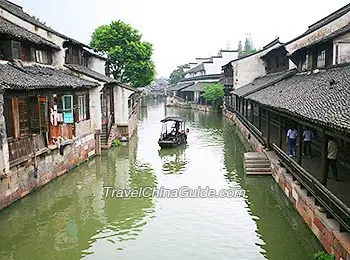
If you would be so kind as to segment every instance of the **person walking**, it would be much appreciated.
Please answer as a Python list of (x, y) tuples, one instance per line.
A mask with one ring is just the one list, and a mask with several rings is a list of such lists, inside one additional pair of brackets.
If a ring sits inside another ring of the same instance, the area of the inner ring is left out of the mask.
[(327, 173), (327, 178), (329, 178), (329, 166), (331, 166), (332, 170), (334, 176), (336, 181), (339, 181), (337, 167), (337, 159), (338, 149), (339, 151), (338, 145), (335, 141), (333, 137), (330, 136), (329, 139), (327, 147), (327, 161), (326, 165)]
[(305, 131), (304, 129), (303, 136), (302, 134), (304, 145), (303, 154), (306, 156), (311, 157), (311, 143), (314, 136), (312, 131), (308, 128)]
[(290, 157), (294, 156), (295, 158), (296, 154), (296, 139), (298, 135), (298, 133), (295, 127), (291, 127), (287, 132), (286, 144), (287, 143), (289, 147), (289, 155)]

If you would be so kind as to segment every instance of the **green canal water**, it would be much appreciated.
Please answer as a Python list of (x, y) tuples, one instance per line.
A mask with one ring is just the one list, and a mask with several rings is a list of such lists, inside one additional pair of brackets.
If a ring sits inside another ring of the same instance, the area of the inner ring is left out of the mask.
[[(234, 125), (217, 115), (210, 115), (196, 111), (164, 108), (164, 103), (152, 101), (148, 106), (142, 109), (137, 133), (128, 144), (110, 150), (82, 165), (0, 212), (0, 259), (192, 259), (289, 259), (293, 260), (312, 259), (313, 253), (322, 249), (319, 243), (304, 223), (280, 189), (271, 177), (246, 178), (243, 171), (243, 159), (244, 147), (237, 137)], [(180, 188), (184, 186), (195, 188), (208, 186), (218, 191), (222, 189), (245, 189), (245, 195), (234, 198), (161, 198), (157, 197), (119, 198), (105, 197), (106, 188), (137, 190), (141, 187), (162, 187), (170, 189)], [(157, 143), (161, 128), (160, 120), (165, 114), (185, 116), (190, 131), (187, 147), (160, 152)]]

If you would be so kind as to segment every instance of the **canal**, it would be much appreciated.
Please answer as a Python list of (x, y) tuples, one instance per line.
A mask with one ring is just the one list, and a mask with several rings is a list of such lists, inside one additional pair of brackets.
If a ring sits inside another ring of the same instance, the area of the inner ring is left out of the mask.
[[(184, 259), (287, 259), (310, 260), (315, 252), (322, 250), (321, 246), (275, 182), (271, 177), (246, 177), (243, 170), (243, 160), (244, 146), (238, 139), (234, 125), (217, 115), (209, 115), (202, 112), (172, 108), (165, 110), (163, 102), (152, 101), (141, 110), (138, 132), (129, 143), (104, 152), (102, 156), (91, 160), (0, 212), (0, 259)], [(199, 187), (209, 187), (218, 191), (222, 189), (243, 189), (246, 195), (233, 198), (166, 198), (150, 197), (126, 198), (106, 197), (106, 188), (136, 190), (142, 187), (177, 189), (186, 186), (195, 189)], [(159, 153), (157, 141), (161, 128), (160, 119), (166, 115), (180, 115), (186, 118), (187, 126), (190, 130), (187, 147)]]

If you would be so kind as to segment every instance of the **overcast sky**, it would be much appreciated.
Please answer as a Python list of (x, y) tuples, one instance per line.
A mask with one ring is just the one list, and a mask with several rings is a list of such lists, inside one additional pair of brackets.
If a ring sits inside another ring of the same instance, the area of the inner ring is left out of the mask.
[(143, 39), (152, 43), (154, 48), (154, 54), (153, 58), (156, 64), (158, 76), (168, 77), (172, 70), (178, 65), (193, 61), (197, 57), (204, 57), (217, 54), (218, 50), (227, 48), (236, 49), (239, 40), (244, 41), (246, 34), (250, 33), (255, 47), (260, 48), (279, 35), (281, 41), (285, 42), (304, 32), (309, 25), (347, 4), (348, 0), (259, 0), (247, 0), (243, 1), (231, 0), (128, 0), (11, 0), (16, 3), (23, 6), (25, 11), (39, 17), (54, 29), (60, 32), (85, 43), (89, 43), (91, 35), (95, 28), (103, 24), (107, 24), (114, 20), (120, 19), (130, 24), (143, 34)]

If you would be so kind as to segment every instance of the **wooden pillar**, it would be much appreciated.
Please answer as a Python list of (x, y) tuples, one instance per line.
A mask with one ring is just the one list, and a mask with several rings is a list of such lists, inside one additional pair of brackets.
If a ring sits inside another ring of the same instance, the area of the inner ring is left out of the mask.
[(297, 142), (299, 145), (297, 153), (297, 161), (299, 165), (302, 165), (302, 151), (303, 147), (302, 138), (302, 125), (299, 121), (298, 126), (298, 131)]
[(261, 110), (261, 106), (258, 105), (258, 128), (261, 132), (262, 131), (261, 127), (262, 119)]
[(322, 178), (321, 182), (326, 188), (327, 186), (327, 168), (326, 170), (327, 162), (327, 138), (324, 127), (322, 130), (321, 137), (321, 162), (322, 166), (321, 168), (322, 174)]
[(254, 126), (254, 105), (253, 100), (250, 100), (250, 105), (251, 109), (250, 112), (251, 122)]
[(247, 119), (248, 121), (249, 119), (249, 114), (248, 110), (249, 110), (248, 104), (249, 104), (248, 100), (246, 99), (245, 103), (245, 107), (246, 113), (245, 111), (245, 116)]
[(283, 138), (282, 134), (283, 130), (282, 132), (282, 116), (280, 113), (278, 118), (279, 118), (278, 134), (278, 144), (281, 149), (282, 147)]
[(270, 132), (271, 124), (271, 113), (268, 109), (267, 114), (267, 148), (270, 148), (270, 134), (271, 130)]

